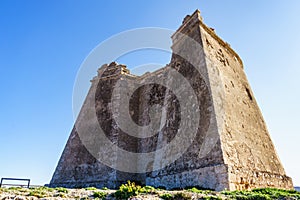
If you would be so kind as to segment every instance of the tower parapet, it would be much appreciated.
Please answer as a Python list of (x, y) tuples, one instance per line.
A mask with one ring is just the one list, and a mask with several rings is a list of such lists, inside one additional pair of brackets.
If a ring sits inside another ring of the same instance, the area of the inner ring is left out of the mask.
[[(215, 29), (209, 27), (205, 24), (204, 24), (202, 16), (200, 15), (200, 11), (197, 9), (191, 16), (187, 15), (184, 19), (182, 24), (177, 30), (171, 37), (173, 42), (173, 46), (176, 46), (177, 42), (182, 38), (181, 34), (184, 34), (192, 38), (198, 42), (200, 42), (200, 37), (204, 37), (200, 34), (199, 26), (216, 41), (229, 53), (231, 57), (238, 61), (241, 67), (243, 68), (243, 63), (240, 57), (231, 47), (228, 43), (224, 41), (216, 34)], [(212, 47), (208, 40), (205, 40), (206, 45), (210, 46)]]

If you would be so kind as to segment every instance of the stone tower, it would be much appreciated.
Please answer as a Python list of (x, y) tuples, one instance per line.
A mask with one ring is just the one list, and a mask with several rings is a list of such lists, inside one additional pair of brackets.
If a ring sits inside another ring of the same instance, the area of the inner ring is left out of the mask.
[[(286, 175), (283, 167), (278, 157), (262, 116), (246, 77), (241, 59), (230, 46), (216, 35), (213, 29), (205, 26), (197, 9), (191, 16), (187, 16), (178, 30), (172, 36), (173, 43), (172, 47), (173, 53), (170, 64), (160, 70), (140, 76), (131, 75), (127, 67), (114, 62), (108, 65), (103, 65), (98, 71), (98, 75), (92, 80), (92, 84), (83, 106), (50, 183), (51, 187), (86, 187), (90, 186), (115, 188), (128, 180), (135, 181), (142, 184), (168, 188), (182, 188), (194, 186), (218, 190), (228, 189), (232, 190), (257, 188), (262, 187), (293, 188), (292, 179)], [(122, 88), (135, 88), (128, 98), (128, 112), (123, 111), (122, 99), (126, 96)], [(172, 156), (175, 160), (170, 159), (169, 149), (163, 149), (173, 140), (177, 140)], [(127, 120), (119, 123), (116, 117), (128, 114), (128, 125), (131, 119), (137, 126), (127, 126)], [(135, 137), (127, 130), (141, 134), (145, 134), (151, 130), (156, 130), (155, 134), (144, 137)], [(194, 95), (189, 95), (183, 83), (179, 81), (180, 77), (186, 80)], [(112, 151), (113, 148), (119, 148), (134, 155), (141, 153), (137, 157), (124, 156), (121, 151)], [(151, 122), (158, 124), (159, 129), (143, 128)], [(162, 114), (158, 116), (151, 114), (156, 105)], [(104, 133), (104, 137), (98, 137), (99, 126)], [(195, 134), (189, 135), (192, 128), (196, 127)], [(105, 140), (110, 141), (114, 146), (106, 145)], [(181, 131), (183, 133), (179, 139), (175, 136)], [(177, 73), (182, 74), (176, 78), (171, 73)], [(112, 99), (120, 103), (112, 106)], [(178, 97), (177, 93), (182, 93), (183, 98)], [(140, 87), (134, 86), (138, 80)], [(181, 117), (182, 112), (189, 117)], [(173, 92), (168, 86), (174, 86)], [(102, 162), (104, 156), (106, 160)]]

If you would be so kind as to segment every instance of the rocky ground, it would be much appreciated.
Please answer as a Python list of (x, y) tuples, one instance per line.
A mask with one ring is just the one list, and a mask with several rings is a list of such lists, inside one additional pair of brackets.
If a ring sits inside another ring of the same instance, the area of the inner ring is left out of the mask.
[[(63, 190), (62, 188), (54, 189), (38, 189), (16, 188), (13, 189), (5, 189), (0, 192), (0, 200), (7, 200), (11, 199), (18, 200), (34, 200), (41, 199), (46, 200), (63, 199), (61, 200), (74, 199), (82, 200), (89, 199), (105, 199), (109, 200), (120, 199), (136, 199), (134, 200), (143, 199), (150, 199), (154, 200), (165, 199), (211, 199), (209, 198), (203, 198), (209, 195), (194, 193), (186, 191), (184, 193), (181, 191), (164, 191), (164, 190), (146, 193), (141, 193), (131, 197), (117, 197), (113, 194), (115, 194), (116, 190), (111, 190), (89, 189), (67, 189)], [(222, 199), (215, 196), (215, 198), (212, 197), (212, 199)]]
[(251, 191), (228, 191), (218, 192), (206, 190), (200, 190), (195, 188), (184, 190), (170, 191), (158, 189), (148, 186), (142, 187), (129, 182), (129, 183), (123, 185), (117, 190), (109, 190), (106, 188), (101, 189), (91, 188), (77, 189), (55, 188), (42, 187), (36, 188), (0, 188), (0, 200), (7, 200), (11, 199), (16, 200), (35, 200), (40, 199), (47, 200), (62, 199), (60, 200), (75, 199), (81, 200), (90, 199), (105, 199), (109, 200), (126, 199), (138, 200), (147, 199), (157, 200), (156, 199), (170, 200), (174, 199), (178, 200), (205, 199), (222, 199), (257, 200), (269, 200), (273, 199), (286, 200), (300, 199), (300, 192), (293, 190), (269, 189), (255, 189)]

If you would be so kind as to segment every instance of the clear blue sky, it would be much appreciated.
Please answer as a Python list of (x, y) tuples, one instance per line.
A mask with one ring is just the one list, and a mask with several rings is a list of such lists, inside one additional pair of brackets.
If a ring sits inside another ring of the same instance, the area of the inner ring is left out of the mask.
[[(44, 184), (49, 182), (73, 125), (72, 102), (73, 87), (77, 72), (84, 59), (94, 47), (107, 38), (122, 31), (134, 28), (147, 27), (161, 27), (176, 30), (186, 15), (191, 14), (198, 8), (202, 11), (202, 15), (207, 25), (215, 28), (217, 33), (235, 49), (244, 61), (245, 70), (257, 100), (260, 106), (279, 155), (288, 175), (293, 178), (295, 185), (300, 185), (299, 155), (300, 149), (300, 133), (299, 129), (300, 119), (300, 89), (299, 67), (300, 59), (300, 0), (254, 0), (250, 1), (230, 0), (221, 1), (217, 0), (191, 0), (111, 1), (25, 1), (3, 0), (0, 4), (0, 67), (1, 72), (0, 85), (1, 96), (0, 105), (0, 132), (1, 136), (0, 151), (0, 177), (18, 177), (31, 178), (34, 184)], [(129, 65), (134, 66), (134, 60), (128, 59)], [(165, 64), (170, 58), (164, 54)], [(137, 63), (141, 62), (140, 58), (136, 57)]]

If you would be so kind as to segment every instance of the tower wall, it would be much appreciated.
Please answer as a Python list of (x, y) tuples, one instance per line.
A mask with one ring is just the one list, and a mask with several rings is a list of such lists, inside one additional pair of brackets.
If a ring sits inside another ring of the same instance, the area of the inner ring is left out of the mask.
[(244, 67), (242, 62), (238, 55), (233, 51), (229, 45), (218, 37), (213, 30), (204, 25), (201, 21), (201, 36), (206, 57), (208, 70), (211, 76), (209, 80), (214, 80), (216, 84), (211, 84), (213, 90), (221, 90), (223, 95), (222, 99), (214, 98), (216, 102), (219, 106), (215, 107), (217, 113), (225, 113), (221, 119), (223, 127), (220, 127), (221, 141), (225, 165), (228, 165), (229, 182), (231, 190), (240, 189), (247, 189), (260, 187), (293, 188), (292, 179), (286, 176), (282, 165), (277, 154), (273, 143), (268, 132), (266, 125), (244, 71)]

